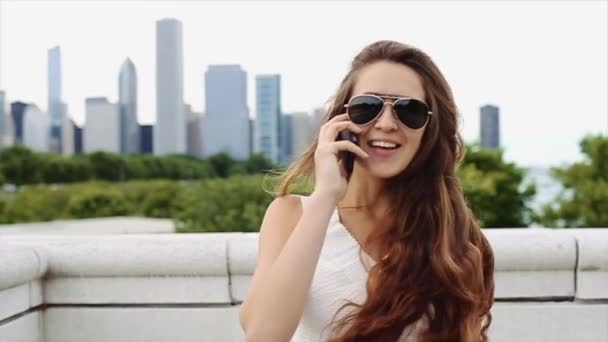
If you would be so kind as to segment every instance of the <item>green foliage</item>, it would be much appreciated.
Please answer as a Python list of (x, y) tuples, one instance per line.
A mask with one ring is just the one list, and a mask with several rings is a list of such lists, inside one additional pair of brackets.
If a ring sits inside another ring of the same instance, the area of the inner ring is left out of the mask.
[[(57, 183), (52, 186), (20, 186), (15, 193), (0, 193), (0, 221), (8, 223), (59, 219), (127, 215), (173, 218), (179, 232), (220, 231), (258, 231), (267, 207), (274, 197), (269, 191), (275, 189), (277, 178), (263, 172), (280, 169), (262, 156), (254, 154), (246, 161), (233, 160), (226, 154), (218, 154), (203, 160), (183, 155), (157, 157), (149, 155), (121, 155), (103, 152), (71, 157), (34, 153), (22, 147), (14, 147), (0, 152), (0, 168), (7, 183), (21, 185), (42, 180)], [(513, 164), (503, 161), (502, 151), (481, 149), (477, 146), (468, 146), (467, 156), (458, 173), (468, 203), (484, 227), (515, 227), (528, 225), (530, 213), (527, 204), (535, 192), (533, 185), (522, 185), (524, 172)], [(304, 194), (311, 192), (312, 184), (309, 179), (299, 179), (290, 192)], [(575, 174), (583, 178), (592, 177), (594, 170), (586, 169)], [(586, 146), (590, 153), (601, 153), (593, 146)], [(593, 185), (596, 191), (602, 186)], [(598, 168), (607, 168), (603, 163)]]
[(234, 164), (234, 160), (226, 153), (220, 153), (215, 155), (208, 158), (209, 163), (217, 176), (222, 178), (226, 178), (230, 175), (230, 171)]
[(124, 155), (107, 152), (101, 152), (67, 157), (53, 154), (33, 152), (22, 145), (16, 145), (0, 151), (0, 183), (7, 183), (17, 185), (44, 183), (62, 184), (86, 181), (90, 180), (123, 181), (139, 179), (158, 179), (187, 180), (204, 179), (218, 177), (227, 178), (233, 175), (255, 174), (275, 167), (273, 163), (259, 155), (253, 155), (247, 160), (233, 160), (228, 154), (221, 153), (202, 160), (188, 155), (176, 154), (159, 157), (150, 155)]
[(96, 152), (89, 155), (88, 156), (90, 164), (94, 172), (94, 178), (102, 180), (114, 181), (125, 180), (126, 163), (123, 157), (115, 153), (103, 152)]
[(13, 223), (39, 221), (48, 221), (67, 217), (65, 210), (70, 197), (70, 191), (64, 188), (53, 186), (38, 185), (26, 186), (21, 187), (19, 192), (10, 196), (4, 195), (3, 204), (4, 209), (1, 212), (0, 222), (5, 223)]
[(252, 154), (249, 159), (245, 161), (243, 165), (246, 173), (252, 174), (257, 173), (265, 173), (269, 171), (275, 167), (271, 161), (267, 159), (261, 154)]
[(205, 180), (187, 187), (178, 200), (183, 209), (176, 217), (177, 228), (179, 232), (205, 231), (210, 232), (233, 231), (257, 231), (260, 225), (267, 206), (269, 205), (273, 198), (270, 194), (263, 190), (263, 176), (235, 176), (228, 179), (219, 179)]
[(71, 198), (67, 206), (67, 210), (71, 217), (78, 218), (108, 217), (115, 216), (124, 216), (129, 214), (132, 210), (132, 209), (125, 199), (122, 193), (113, 189), (96, 189), (91, 191), (79, 194)]
[(27, 148), (20, 144), (17, 144), (10, 148), (0, 151), (0, 164), (2, 167), (2, 173), (7, 182), (17, 185), (30, 184), (35, 184), (41, 181), (40, 168), (39, 169), (40, 160), (40, 156)]
[(580, 143), (581, 150), (584, 155), (584, 160), (568, 166), (552, 168), (552, 176), (560, 181), (564, 189), (553, 202), (545, 205), (541, 213), (534, 218), (544, 226), (561, 227), (608, 227), (608, 137), (597, 135), (585, 137)]
[(142, 211), (144, 215), (148, 217), (165, 218), (171, 218), (179, 212), (180, 208), (176, 200), (181, 190), (181, 186), (174, 182), (170, 183), (159, 184), (153, 192), (148, 193), (142, 205)]
[(66, 185), (45, 185), (23, 186), (15, 193), (0, 193), (0, 223), (8, 223), (42, 221), (65, 219), (132, 215), (137, 216), (173, 218), (180, 232), (233, 231), (257, 231), (262, 221), (263, 215), (273, 196), (263, 189), (273, 186), (266, 183), (263, 174), (253, 176), (234, 176), (227, 179), (208, 179), (200, 181), (177, 181), (164, 180), (117, 182), (96, 181)]
[(509, 227), (523, 227), (529, 225), (532, 212), (528, 204), (535, 194), (536, 190), (533, 184), (522, 185), (525, 174), (524, 170), (511, 163), (503, 161), (503, 150), (483, 149), (476, 145), (467, 146), (466, 157), (458, 171), (458, 175), (461, 182), (466, 200), (479, 221), (481, 226), (494, 228)]

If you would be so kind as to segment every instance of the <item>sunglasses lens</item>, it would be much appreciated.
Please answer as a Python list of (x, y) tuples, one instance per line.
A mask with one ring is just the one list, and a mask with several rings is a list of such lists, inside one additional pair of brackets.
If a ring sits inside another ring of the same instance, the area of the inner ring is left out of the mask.
[(428, 110), (426, 105), (420, 101), (411, 99), (397, 101), (394, 105), (394, 109), (396, 113), (399, 118), (404, 124), (410, 128), (414, 129), (418, 129), (424, 126), (428, 119)]
[(348, 113), (350, 120), (356, 124), (365, 124), (369, 122), (375, 118), (382, 110), (384, 103), (379, 99), (374, 97), (368, 96), (359, 96), (354, 98), (349, 102), (348, 109)]

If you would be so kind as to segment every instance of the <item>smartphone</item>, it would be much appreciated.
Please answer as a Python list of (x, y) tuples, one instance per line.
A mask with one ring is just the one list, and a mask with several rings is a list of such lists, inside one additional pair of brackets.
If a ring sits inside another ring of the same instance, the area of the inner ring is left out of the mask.
[[(353, 152), (347, 151), (340, 151), (339, 155), (339, 159), (344, 161), (343, 163), (345, 170), (347, 174), (347, 178), (349, 178), (353, 171), (354, 166), (355, 156)], [(336, 140), (349, 140), (356, 144), (357, 144), (358, 139), (357, 135), (347, 130), (342, 130), (339, 134)]]

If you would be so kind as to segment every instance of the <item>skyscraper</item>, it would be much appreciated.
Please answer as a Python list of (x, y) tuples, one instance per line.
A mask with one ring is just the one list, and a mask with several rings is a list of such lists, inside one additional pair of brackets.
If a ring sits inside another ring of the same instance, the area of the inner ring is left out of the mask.
[(481, 147), (488, 148), (498, 148), (500, 145), (500, 133), (499, 112), (499, 108), (495, 106), (489, 105), (485, 105), (480, 108), (480, 125)]
[(40, 152), (49, 152), (50, 134), (50, 118), (47, 112), (42, 111), (34, 104), (29, 104), (26, 108), (24, 116), (23, 127), (23, 138), (22, 143), (32, 150)]
[(320, 107), (322, 108), (317, 108), (313, 109), (312, 113), (312, 117), (311, 128), (313, 132), (318, 132), (320, 128), (321, 125), (324, 124), (323, 120), (326, 113), (326, 112), (325, 108)]
[(186, 153), (186, 123), (184, 113), (183, 86), (183, 51), (182, 28), (181, 22), (175, 19), (163, 19), (156, 22), (156, 99), (157, 103), (156, 116), (156, 127), (154, 136), (154, 154)]
[(104, 151), (118, 153), (120, 152), (120, 116), (117, 104), (108, 102), (106, 98), (102, 97), (86, 98), (86, 114), (83, 135), (83, 145), (85, 153), (90, 153), (98, 151)]
[(284, 164), (288, 164), (291, 160), (293, 155), (293, 123), (293, 113), (282, 113), (280, 120), (280, 138), (281, 140), (279, 145), (280, 149), (279, 157), (279, 161)]
[(223, 152), (227, 153), (236, 159), (247, 159), (249, 155), (249, 111), (247, 105), (247, 75), (240, 65), (211, 65), (205, 73), (205, 128), (203, 138), (205, 146), (205, 156)]
[(5, 98), (5, 92), (1, 90), (0, 91), (0, 148), (4, 147), (5, 136), (8, 132), (5, 123), (5, 118), (6, 114), (5, 107), (6, 109)]
[(153, 147), (154, 125), (140, 125), (140, 150), (142, 154), (150, 154), (154, 152)]
[(139, 125), (137, 119), (137, 76), (135, 66), (128, 57), (121, 66), (119, 77), (119, 95), (120, 117), (120, 128), (121, 134), (120, 149), (121, 153), (130, 154), (139, 153), (140, 142), (139, 135)]
[(63, 124), (62, 129), (62, 154), (65, 156), (70, 156), (75, 154), (75, 125), (74, 121), (70, 118), (66, 117)]
[(185, 104), (185, 112), (187, 123), (187, 154), (195, 157), (202, 158), (203, 156), (203, 118), (202, 113), (194, 112), (189, 104)]
[(269, 75), (260, 75), (256, 76), (256, 113), (255, 130), (254, 149), (255, 153), (260, 153), (265, 157), (275, 162), (279, 161), (280, 155), (279, 145), (280, 145), (281, 96), (280, 85), (280, 75), (275, 74)]
[(292, 148), (292, 160), (297, 157), (301, 155), (307, 147), (311, 144), (312, 140), (312, 132), (314, 125), (312, 121), (313, 119), (308, 113), (302, 112), (304, 113), (292, 113), (292, 130), (291, 134)]
[(66, 112), (66, 106), (62, 102), (62, 78), (61, 55), (61, 51), (59, 46), (56, 46), (48, 50), (48, 105), (47, 109), (50, 116), (50, 133), (51, 139), (50, 146), (52, 152), (61, 153), (61, 143), (62, 137), (61, 132), (65, 114)]
[(13, 121), (14, 133), (14, 143), (21, 143), (23, 140), (23, 124), (24, 120), (25, 112), (29, 104), (20, 101), (16, 101), (11, 103), (11, 116)]

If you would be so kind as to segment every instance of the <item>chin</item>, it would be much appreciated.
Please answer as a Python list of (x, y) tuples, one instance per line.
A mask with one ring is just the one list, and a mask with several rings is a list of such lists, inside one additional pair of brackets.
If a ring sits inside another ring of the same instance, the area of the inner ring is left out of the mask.
[(373, 167), (369, 167), (367, 170), (369, 176), (377, 178), (388, 179), (397, 176), (403, 172), (407, 168), (407, 164), (405, 165), (392, 165), (389, 167), (379, 167), (381, 166)]

